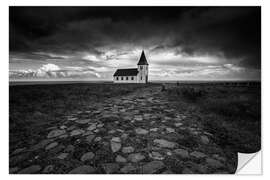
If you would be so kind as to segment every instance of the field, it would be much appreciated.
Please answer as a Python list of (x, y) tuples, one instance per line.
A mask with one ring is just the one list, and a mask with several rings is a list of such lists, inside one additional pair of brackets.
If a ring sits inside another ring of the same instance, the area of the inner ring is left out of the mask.
[[(10, 173), (159, 173), (234, 173), (236, 168), (236, 152), (255, 152), (261, 149), (261, 95), (259, 86), (239, 86), (205, 85), (200, 84), (184, 85), (173, 83), (162, 84), (152, 83), (153, 84), (141, 85), (123, 84), (119, 85), (111, 84), (66, 84), (28, 85), (10, 86), (9, 103), (9, 141)], [(89, 151), (94, 154), (92, 158), (84, 156)], [(52, 131), (58, 135), (49, 138)], [(129, 153), (124, 152), (125, 146), (129, 149)], [(83, 166), (87, 166), (89, 170), (85, 170)]]

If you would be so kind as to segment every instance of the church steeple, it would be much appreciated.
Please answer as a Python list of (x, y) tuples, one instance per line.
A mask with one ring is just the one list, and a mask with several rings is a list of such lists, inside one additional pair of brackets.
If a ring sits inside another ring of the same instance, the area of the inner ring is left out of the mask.
[(144, 49), (141, 54), (141, 56), (137, 65), (148, 65), (148, 63), (145, 56), (144, 51)]

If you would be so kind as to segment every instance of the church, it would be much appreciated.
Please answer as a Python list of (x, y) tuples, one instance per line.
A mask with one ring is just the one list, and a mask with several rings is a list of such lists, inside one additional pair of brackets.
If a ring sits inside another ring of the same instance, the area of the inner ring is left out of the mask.
[(145, 56), (144, 51), (142, 51), (141, 56), (137, 64), (137, 68), (121, 69), (117, 69), (113, 76), (113, 82), (116, 83), (147, 83), (148, 81), (148, 63)]

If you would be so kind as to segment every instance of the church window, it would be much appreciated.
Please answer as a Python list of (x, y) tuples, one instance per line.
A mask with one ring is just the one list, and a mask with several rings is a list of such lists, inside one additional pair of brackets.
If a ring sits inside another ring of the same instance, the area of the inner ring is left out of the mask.
[(141, 75), (141, 79), (142, 81), (142, 77)]
[(126, 80), (128, 80), (128, 77), (126, 77)]
[(121, 77), (121, 80), (123, 80), (123, 77)]
[(134, 77), (131, 77), (131, 80), (134, 80)]
[(116, 77), (116, 80), (118, 80), (118, 77)]
[(141, 71), (143, 68), (143, 66), (140, 66)]

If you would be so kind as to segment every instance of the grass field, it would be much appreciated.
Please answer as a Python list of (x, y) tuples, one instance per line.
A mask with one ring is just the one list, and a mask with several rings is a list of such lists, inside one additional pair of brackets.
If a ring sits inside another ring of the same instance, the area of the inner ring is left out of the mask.
[(178, 103), (179, 107), (182, 111), (189, 111), (194, 114), (197, 114), (199, 122), (200, 120), (207, 131), (213, 134), (218, 143), (225, 148), (229, 148), (235, 151), (246, 153), (259, 151), (261, 147), (261, 93), (260, 86), (250, 86), (252, 87), (244, 86), (240, 87), (236, 86), (204, 85), (189, 85), (183, 86), (182, 85), (169, 87), (166, 91), (170, 100)]

